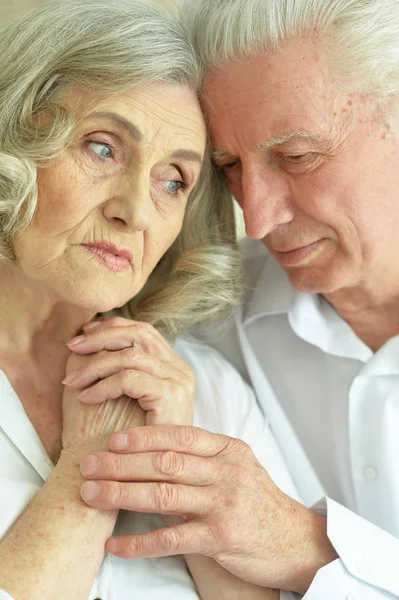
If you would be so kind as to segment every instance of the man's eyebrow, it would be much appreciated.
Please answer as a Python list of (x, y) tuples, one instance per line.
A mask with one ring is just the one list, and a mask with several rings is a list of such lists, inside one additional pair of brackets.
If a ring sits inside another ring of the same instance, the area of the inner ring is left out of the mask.
[(311, 143), (319, 144), (324, 140), (320, 134), (311, 134), (305, 131), (301, 130), (295, 130), (293, 131), (288, 131), (281, 134), (258, 144), (257, 145), (255, 150), (258, 151), (259, 150), (272, 149), (277, 146), (283, 144), (296, 138), (304, 139)]
[[(285, 132), (256, 145), (255, 152), (261, 151), (267, 149), (272, 149), (289, 141), (296, 138), (304, 139), (311, 143), (319, 145), (323, 142), (323, 137), (319, 134), (311, 134), (302, 130), (294, 130)], [(217, 164), (227, 160), (234, 160), (237, 158), (225, 150), (217, 150), (212, 152), (212, 158)]]
[(142, 134), (137, 126), (127, 119), (116, 113), (112, 112), (95, 112), (88, 115), (90, 117), (107, 119), (112, 121), (127, 131), (127, 132), (136, 142), (140, 142), (143, 138)]
[(234, 158), (231, 154), (224, 150), (217, 150), (212, 152), (212, 158), (216, 163), (221, 162), (225, 160), (229, 160)]
[(190, 162), (196, 162), (200, 164), (201, 166), (203, 158), (200, 153), (197, 152), (192, 150), (184, 149), (178, 149), (171, 154), (171, 158), (174, 158), (187, 161)]

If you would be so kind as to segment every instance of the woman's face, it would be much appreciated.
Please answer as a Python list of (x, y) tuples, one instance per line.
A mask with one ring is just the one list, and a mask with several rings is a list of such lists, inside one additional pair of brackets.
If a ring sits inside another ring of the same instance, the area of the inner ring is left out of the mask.
[(122, 305), (140, 291), (155, 266), (175, 240), (181, 228), (188, 197), (199, 175), (206, 142), (205, 126), (195, 93), (184, 87), (153, 84), (103, 99), (75, 90), (67, 102), (67, 107), (75, 112), (78, 122), (71, 144), (50, 167), (38, 169), (38, 205), (32, 224), (14, 243), (18, 267), (32, 283), (37, 283), (57, 301), (68, 302), (99, 312)]

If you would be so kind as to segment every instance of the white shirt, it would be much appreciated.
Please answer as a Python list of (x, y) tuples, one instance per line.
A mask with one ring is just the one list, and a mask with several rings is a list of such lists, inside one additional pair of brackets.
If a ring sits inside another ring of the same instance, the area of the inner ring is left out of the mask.
[[(258, 459), (269, 471), (274, 480), (288, 494), (296, 498), (296, 490), (276, 444), (250, 389), (233, 368), (217, 352), (204, 345), (179, 339), (175, 345), (176, 353), (196, 371), (197, 379), (195, 414), (195, 424), (200, 427), (242, 439), (251, 445)], [(52, 471), (53, 466), (21, 403), (4, 374), (0, 371), (0, 539), (4, 536), (41, 487)], [(181, 556), (155, 559), (126, 561), (107, 554), (88, 600), (131, 600), (134, 589), (134, 600), (199, 600), (198, 593)], [(121, 512), (116, 525), (117, 534), (139, 533), (165, 526), (162, 517), (155, 515)], [(10, 600), (10, 596), (0, 590), (0, 600)]]
[(247, 290), (243, 306), (237, 313), (236, 324), (216, 344), (254, 387), (258, 401), (266, 415), (301, 496), (309, 507), (327, 495), (319, 507), (327, 509), (328, 535), (341, 559), (320, 570), (306, 595), (306, 600), (350, 600), (394, 598), (399, 596), (399, 441), (399, 336), (390, 340), (374, 355), (321, 296), (296, 292), (281, 267), (269, 256), (261, 243), (245, 240), (243, 244)]

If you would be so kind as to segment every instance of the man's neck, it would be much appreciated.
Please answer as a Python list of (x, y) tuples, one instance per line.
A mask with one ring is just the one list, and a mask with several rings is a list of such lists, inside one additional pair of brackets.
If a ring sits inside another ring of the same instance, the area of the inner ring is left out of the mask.
[(374, 352), (378, 350), (390, 339), (399, 334), (399, 294), (387, 289), (384, 293), (377, 293), (373, 290), (359, 287), (339, 291), (331, 294), (324, 295), (325, 299), (333, 306), (336, 311), (350, 326), (359, 338)]

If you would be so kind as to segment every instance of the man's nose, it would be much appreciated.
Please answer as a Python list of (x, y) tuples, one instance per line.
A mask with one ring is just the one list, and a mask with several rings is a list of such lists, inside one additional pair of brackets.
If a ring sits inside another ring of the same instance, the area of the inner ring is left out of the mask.
[(263, 239), (278, 226), (292, 221), (295, 213), (290, 197), (290, 190), (283, 173), (279, 172), (275, 167), (268, 165), (261, 165), (242, 170), (241, 195), (239, 202), (243, 211), (246, 232), (247, 236), (256, 239)]
[(120, 186), (118, 190), (106, 204), (103, 211), (105, 218), (116, 228), (121, 231), (128, 233), (143, 231), (149, 228), (150, 223), (152, 206), (152, 200), (149, 182), (149, 177), (146, 182), (143, 178), (132, 181), (128, 181), (124, 185)]

